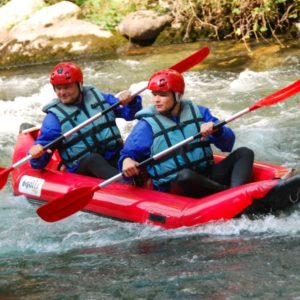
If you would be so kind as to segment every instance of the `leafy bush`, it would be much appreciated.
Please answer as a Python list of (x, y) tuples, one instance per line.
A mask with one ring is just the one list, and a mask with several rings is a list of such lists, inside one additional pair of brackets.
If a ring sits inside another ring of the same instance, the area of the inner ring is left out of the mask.
[[(233, 38), (243, 40), (247, 46), (247, 42), (251, 37), (256, 39), (263, 38), (274, 37), (280, 42), (277, 35), (288, 32), (294, 22), (300, 19), (300, 0), (182, 0), (180, 1), (171, 1), (173, 4), (171, 13), (174, 18), (173, 23), (173, 27), (178, 28), (183, 41), (193, 41), (203, 37), (207, 37), (220, 40)], [(69, 0), (81, 7), (83, 18), (112, 31), (114, 30), (124, 16), (130, 12), (142, 9), (162, 10), (159, 4), (159, 0)], [(62, 1), (60, 0), (45, 0), (46, 4), (51, 5)], [(0, 5), (4, 5), (9, 0), (0, 0)]]
[(206, 36), (216, 39), (224, 39), (235, 38), (245, 41), (251, 38), (265, 38), (273, 36), (279, 41), (276, 34), (286, 33), (289, 29), (294, 21), (300, 19), (300, 0), (223, 0), (219, 1), (215, 0), (204, 0), (200, 1), (196, 0), (182, 0), (174, 13), (174, 17), (182, 23), (186, 29), (184, 39), (187, 40), (192, 39), (200, 32), (205, 32)]

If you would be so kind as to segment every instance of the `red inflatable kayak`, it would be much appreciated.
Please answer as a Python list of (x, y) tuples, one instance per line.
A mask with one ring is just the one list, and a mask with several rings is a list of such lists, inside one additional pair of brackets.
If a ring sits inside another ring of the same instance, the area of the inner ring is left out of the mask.
[[(285, 195), (285, 201), (298, 202), (298, 187), (300, 187), (300, 179), (295, 175), (296, 179), (291, 183), (285, 184), (285, 180), (279, 180), (288, 173), (288, 169), (281, 166), (258, 162), (255, 163), (252, 182), (239, 187), (234, 188), (199, 199), (179, 196), (116, 182), (96, 191), (84, 211), (119, 220), (140, 223), (147, 223), (160, 226), (167, 229), (197, 225), (213, 221), (226, 220), (236, 217), (263, 199), (278, 201), (278, 195)], [(28, 162), (12, 171), (12, 187), (15, 195), (23, 195), (31, 201), (40, 205), (58, 198), (77, 188), (87, 185), (96, 185), (104, 180), (65, 172), (57, 170), (59, 163), (59, 155), (55, 152), (50, 163), (45, 170), (36, 170), (31, 168)], [(24, 131), (19, 134), (13, 154), (13, 164), (27, 155), (29, 149), (38, 133), (38, 129), (28, 131)], [(222, 159), (222, 155), (215, 155), (216, 160)], [(292, 190), (293, 194), (286, 194)]]

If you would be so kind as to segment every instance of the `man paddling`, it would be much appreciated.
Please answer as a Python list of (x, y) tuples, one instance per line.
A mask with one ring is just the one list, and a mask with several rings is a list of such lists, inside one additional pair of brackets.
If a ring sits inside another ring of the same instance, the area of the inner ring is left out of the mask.
[(139, 174), (138, 163), (200, 132), (202, 137), (183, 147), (180, 151), (173, 152), (158, 161), (147, 166), (147, 171), (152, 179), (154, 189), (198, 198), (204, 196), (246, 183), (251, 179), (254, 156), (253, 151), (245, 147), (238, 148), (217, 164), (214, 163), (212, 150), (210, 144), (213, 144), (222, 151), (231, 152), (235, 141), (235, 136), (232, 130), (225, 125), (215, 132), (214, 126), (219, 120), (213, 116), (207, 107), (195, 105), (192, 101), (182, 100), (185, 86), (183, 75), (173, 70), (167, 69), (155, 73), (149, 80), (148, 89), (152, 91), (153, 97), (153, 105), (138, 112), (136, 116), (139, 120), (126, 140), (120, 155), (119, 167), (125, 177), (131, 177)]
[(58, 148), (62, 161), (63, 166), (70, 172), (106, 179), (118, 173), (117, 164), (119, 153), (123, 143), (120, 132), (115, 121), (116, 118), (122, 118), (128, 121), (133, 120), (135, 113), (141, 109), (141, 98), (138, 96), (133, 98), (129, 91), (124, 91), (119, 94), (119, 98), (114, 97), (113, 95), (100, 92), (94, 86), (83, 86), (83, 75), (80, 67), (74, 63), (70, 62), (65, 62), (57, 65), (52, 69), (50, 80), (57, 97), (44, 107), (43, 110), (47, 114), (43, 121), (39, 136), (34, 145), (29, 151), (33, 158), (30, 162), (33, 168), (44, 168), (50, 160), (51, 153), (43, 151), (43, 146), (49, 143), (100, 112), (106, 110), (115, 103), (120, 102), (121, 106), (106, 113), (102, 117), (98, 118), (88, 125), (79, 130), (64, 140)]

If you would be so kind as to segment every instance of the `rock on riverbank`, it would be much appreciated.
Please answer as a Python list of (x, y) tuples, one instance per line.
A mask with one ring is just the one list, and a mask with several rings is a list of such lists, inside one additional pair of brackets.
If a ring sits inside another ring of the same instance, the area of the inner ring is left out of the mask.
[(119, 33), (113, 33), (89, 22), (80, 19), (81, 10), (80, 7), (69, 1), (63, 1), (47, 7), (43, 0), (12, 0), (0, 8), (0, 49), (1, 53), (0, 62), (0, 67), (5, 67), (46, 62), (55, 60), (70, 59), (77, 57), (99, 56), (105, 54), (115, 53), (120, 46), (128, 43), (127, 39), (140, 45), (149, 45), (153, 42), (166, 25), (170, 23), (171, 19), (169, 15), (160, 15), (152, 11), (143, 11), (130, 14), (125, 18), (119, 27)]
[(102, 29), (98, 26), (79, 19), (81, 9), (76, 5), (67, 1), (63, 1), (51, 6), (46, 7), (43, 0), (12, 0), (7, 4), (0, 8), (0, 49), (1, 53), (0, 62), (0, 66), (5, 66), (32, 63), (43, 62), (53, 59), (64, 59), (82, 55), (86, 56), (99, 54), (103, 52), (111, 52), (116, 46), (117, 40), (111, 32)]
[[(117, 53), (127, 50), (126, 54), (139, 54), (148, 52), (147, 48), (130, 48), (128, 40), (132, 43), (141, 46), (151, 45), (154, 41), (158, 45), (175, 42), (183, 42), (177, 36), (179, 29), (174, 24), (174, 16), (170, 13), (171, 9), (167, 9), (164, 14), (145, 9), (128, 14), (118, 25), (117, 32), (113, 33), (87, 21), (80, 19), (82, 12), (80, 7), (69, 1), (62, 1), (48, 7), (43, 0), (11, 0), (5, 5), (0, 8), (0, 49), (1, 53), (0, 60), (0, 68), (63, 60), (71, 60), (81, 57), (94, 57)], [(225, 65), (229, 64), (243, 65), (255, 60), (256, 64), (271, 66), (278, 64), (273, 58), (279, 56), (284, 51), (284, 47), (280, 47), (277, 42), (264, 45), (263, 52), (259, 44), (250, 47), (252, 52), (247, 51), (242, 42), (237, 42), (237, 47), (242, 49), (233, 54), (233, 59), (226, 59)], [(160, 0), (160, 5), (173, 5), (173, 2)], [(296, 28), (300, 28), (299, 23), (295, 23)], [(227, 44), (224, 40), (221, 44)], [(296, 49), (298, 43), (296, 38)], [(215, 55), (214, 59), (218, 59)]]

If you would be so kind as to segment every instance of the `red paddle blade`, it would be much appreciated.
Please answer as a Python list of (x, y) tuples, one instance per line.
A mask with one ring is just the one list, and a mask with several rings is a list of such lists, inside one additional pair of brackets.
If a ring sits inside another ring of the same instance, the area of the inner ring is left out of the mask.
[(185, 59), (181, 61), (175, 65), (169, 68), (177, 71), (180, 73), (182, 73), (186, 71), (203, 61), (208, 55), (210, 51), (208, 47), (204, 47), (199, 50)]
[(95, 191), (99, 186), (94, 187), (82, 187), (76, 188), (70, 192), (48, 203), (43, 205), (37, 209), (37, 214), (44, 220), (48, 222), (55, 222), (66, 218), (84, 208), (91, 200)]
[(275, 104), (300, 92), (300, 80), (297, 81), (278, 91), (260, 100), (249, 107), (249, 110), (252, 111), (258, 108)]
[(12, 167), (8, 168), (0, 168), (0, 190), (4, 187), (7, 182), (9, 174), (14, 168)]

